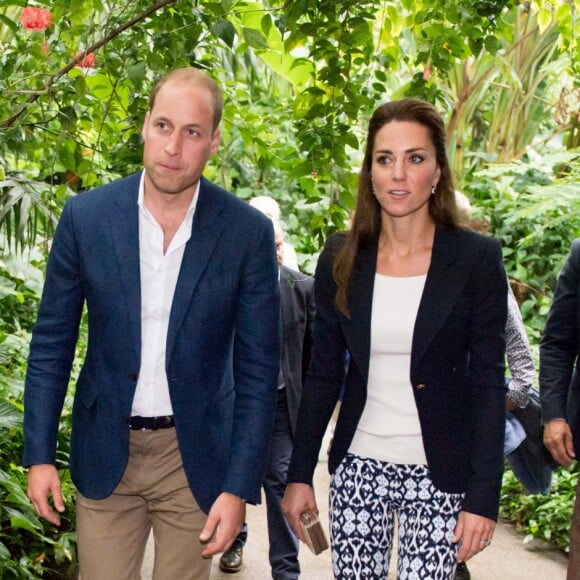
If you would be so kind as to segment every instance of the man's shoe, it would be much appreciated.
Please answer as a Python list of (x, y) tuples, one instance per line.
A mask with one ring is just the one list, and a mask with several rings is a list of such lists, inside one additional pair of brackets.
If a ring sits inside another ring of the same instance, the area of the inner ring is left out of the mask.
[(455, 575), (454, 580), (470, 580), (471, 576), (467, 566), (464, 562), (458, 564)]
[(219, 564), (219, 568), (222, 572), (229, 573), (235, 573), (239, 572), (242, 566), (243, 552), (242, 548), (232, 548), (223, 553), (220, 559)]

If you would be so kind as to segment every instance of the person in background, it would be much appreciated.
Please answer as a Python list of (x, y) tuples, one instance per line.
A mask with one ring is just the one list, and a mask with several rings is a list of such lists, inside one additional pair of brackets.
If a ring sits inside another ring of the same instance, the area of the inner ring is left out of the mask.
[[(508, 283), (508, 303), (506, 329), (506, 347), (507, 367), (511, 375), (508, 382), (508, 389), (506, 397), (506, 411), (512, 411), (518, 407), (523, 408), (528, 404), (530, 391), (535, 381), (535, 369), (527, 335), (517, 300)], [(471, 219), (472, 208), (468, 198), (463, 193), (455, 191), (456, 201), (459, 213), (460, 223), (483, 234), (488, 234), (487, 222), (481, 220), (475, 221)]]
[[(283, 260), (284, 256), (283, 231), (279, 222), (273, 221), (280, 278), (281, 317), (282, 331), (282, 350), (281, 365), (278, 383), (276, 416), (263, 484), (266, 500), (269, 546), (269, 558), (273, 580), (294, 580), (299, 578), (298, 541), (282, 512), (281, 503), (286, 486), (286, 479), (294, 438), (303, 382), (310, 359), (314, 313), (313, 279), (284, 265)], [(247, 539), (248, 528), (246, 523), (230, 549), (222, 555), (219, 566), (222, 571), (232, 573), (239, 571), (242, 565), (243, 549)]]
[(83, 307), (88, 311), (88, 348), (76, 386), (73, 408), (70, 465), (72, 479), (77, 488), (77, 543), (82, 580), (132, 580), (139, 578), (146, 542), (152, 528), (155, 544), (154, 579), (209, 579), (212, 556), (229, 548), (245, 520), (245, 502), (260, 503), (260, 489), (274, 414), (279, 357), (279, 302), (278, 273), (271, 222), (262, 214), (201, 176), (205, 166), (219, 146), (222, 94), (214, 80), (196, 68), (181, 68), (168, 73), (154, 88), (142, 130), (144, 171), (70, 199), (64, 209), (51, 247), (42, 299), (32, 336), (24, 394), (24, 466), (29, 466), (28, 495), (39, 515), (57, 526), (65, 509), (55, 462), (59, 419), (67, 391)]
[[(281, 211), (278, 202), (270, 196), (263, 195), (261, 196), (256, 196), (250, 199), (249, 204), (257, 209), (269, 217), (275, 222), (281, 223)], [(298, 271), (299, 269), (297, 255), (295, 250), (291, 243), (284, 239), (284, 265), (293, 270)]]
[[(580, 355), (580, 239), (576, 239), (559, 275), (552, 303), (540, 344), (540, 393), (544, 426), (544, 442), (556, 462), (561, 465), (570, 466), (576, 458), (575, 450), (580, 448), (580, 377), (578, 364)], [(567, 575), (567, 580), (577, 580), (580, 576), (580, 479), (577, 487), (570, 532), (570, 548)]]
[[(432, 105), (416, 99), (404, 99), (379, 106), (371, 117), (352, 228), (349, 232), (330, 237), (319, 259), (315, 276), (316, 313), (312, 358), (303, 391), (283, 508), (300, 540), (304, 540), (298, 520), (305, 511), (318, 513), (312, 481), (323, 436), (344, 382), (345, 392), (329, 457), (331, 546), (334, 578), (385, 579), (394, 542), (395, 518), (398, 522), (398, 578), (453, 579), (458, 561), (466, 561), (490, 545), (494, 533), (502, 478), (505, 393), (504, 366), (507, 282), (498, 241), (458, 227), (453, 186), (446, 154), (444, 121)], [(345, 378), (345, 360), (347, 350), (351, 356)]]
[[(518, 303), (508, 283), (508, 302), (506, 328), (505, 330), (507, 366), (511, 376), (508, 381), (508, 389), (506, 397), (506, 428), (504, 450), (506, 454), (513, 452), (525, 437), (522, 427), (509, 413), (517, 408), (524, 408), (528, 404), (530, 391), (535, 381), (535, 369), (528, 339)], [(462, 192), (455, 191), (459, 222), (462, 225), (484, 234), (488, 233), (487, 221), (472, 219), (472, 209), (470, 201)], [(471, 576), (466, 563), (460, 562), (457, 567), (455, 580), (469, 580)]]

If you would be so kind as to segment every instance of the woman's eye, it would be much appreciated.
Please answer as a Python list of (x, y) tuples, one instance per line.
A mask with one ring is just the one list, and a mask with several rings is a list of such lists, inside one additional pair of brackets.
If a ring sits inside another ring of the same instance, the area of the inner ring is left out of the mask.
[(384, 165), (390, 163), (391, 159), (387, 156), (381, 156), (377, 157), (377, 163), (380, 164)]
[(420, 155), (415, 154), (410, 157), (412, 163), (420, 163), (424, 160), (422, 156)]

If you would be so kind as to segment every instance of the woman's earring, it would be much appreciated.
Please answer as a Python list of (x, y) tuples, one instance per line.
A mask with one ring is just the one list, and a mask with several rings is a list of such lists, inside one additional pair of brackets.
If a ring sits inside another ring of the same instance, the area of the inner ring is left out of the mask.
[(433, 186), (432, 184), (431, 195), (435, 195), (436, 191), (436, 184), (434, 184)]

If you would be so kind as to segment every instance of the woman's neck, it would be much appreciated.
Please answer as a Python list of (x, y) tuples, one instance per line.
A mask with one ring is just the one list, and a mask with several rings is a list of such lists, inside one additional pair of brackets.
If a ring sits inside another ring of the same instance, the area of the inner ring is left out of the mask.
[(382, 224), (379, 239), (377, 261), (377, 273), (393, 276), (412, 276), (426, 274), (430, 264), (435, 230), (435, 224), (430, 217), (421, 224), (414, 224), (411, 228), (409, 223), (403, 223), (396, 220), (389, 220)]

